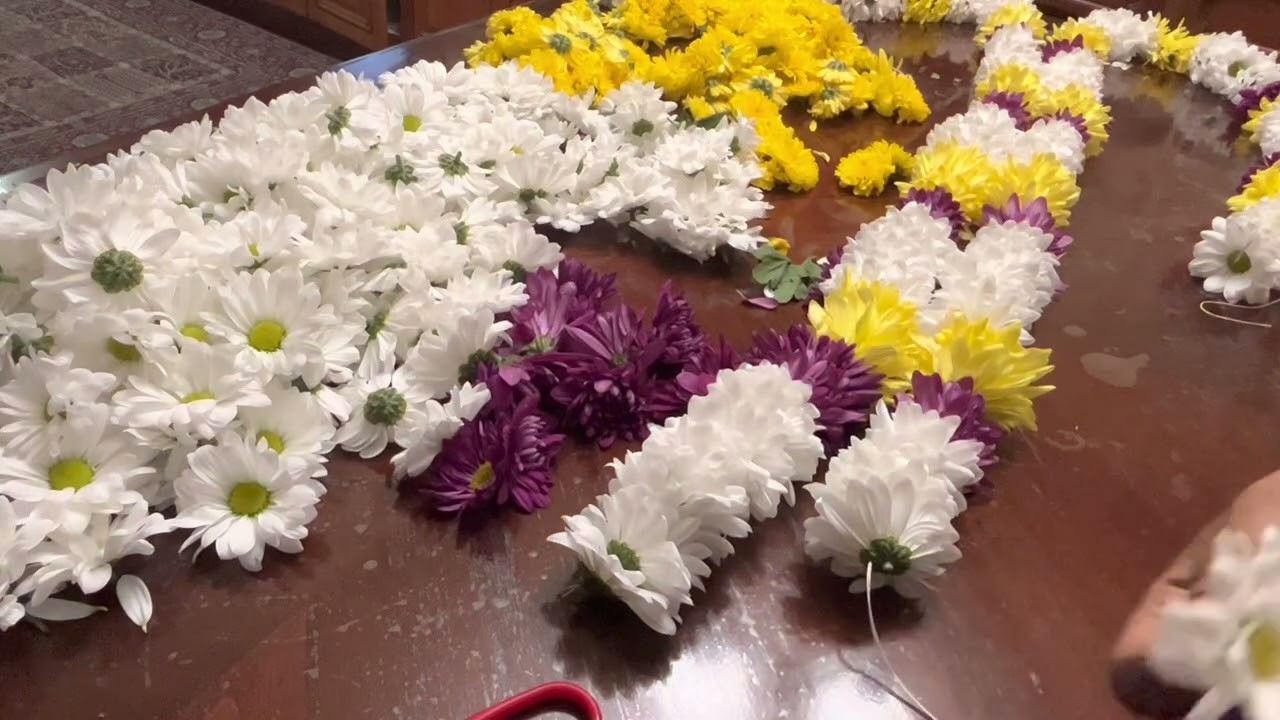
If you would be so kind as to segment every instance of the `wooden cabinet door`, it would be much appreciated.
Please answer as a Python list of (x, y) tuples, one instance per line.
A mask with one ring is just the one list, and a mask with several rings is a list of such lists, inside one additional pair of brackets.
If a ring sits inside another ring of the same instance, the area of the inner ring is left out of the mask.
[(312, 19), (354, 40), (371, 49), (378, 49), (386, 46), (388, 25), (386, 10), (386, 0), (308, 0), (307, 15)]
[(290, 11), (304, 17), (307, 15), (307, 0), (267, 0), (268, 3)]

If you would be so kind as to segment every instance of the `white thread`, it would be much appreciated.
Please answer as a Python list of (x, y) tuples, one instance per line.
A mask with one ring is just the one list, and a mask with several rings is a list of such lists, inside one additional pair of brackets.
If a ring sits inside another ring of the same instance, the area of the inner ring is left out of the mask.
[(880, 639), (875, 620), (871, 597), (871, 583), (873, 568), (873, 564), (869, 561), (866, 568), (865, 583), (866, 590), (865, 594), (868, 616), (873, 639), (890, 674), (893, 681), (898, 685), (910, 701), (903, 701), (907, 706), (921, 716), (930, 720), (939, 720), (936, 716), (917, 698), (895, 670)]
[(1270, 323), (1250, 321), (1232, 317), (1210, 311), (1206, 306), (1211, 305), (1253, 311), (1263, 309), (1280, 303), (1280, 297), (1259, 305), (1242, 305), (1214, 300), (1205, 300), (1199, 303), (1200, 310), (1205, 314), (1213, 318), (1239, 324), (1270, 329), (1274, 326)]

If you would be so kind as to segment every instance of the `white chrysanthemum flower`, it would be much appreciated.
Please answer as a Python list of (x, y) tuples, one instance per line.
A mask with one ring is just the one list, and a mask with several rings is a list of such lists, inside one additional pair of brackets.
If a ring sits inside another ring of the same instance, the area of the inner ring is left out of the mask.
[(845, 18), (851, 22), (862, 22), (866, 21), (881, 22), (895, 20), (901, 17), (905, 8), (905, 0), (841, 0), (840, 5)]
[(1048, 62), (1040, 64), (1038, 73), (1046, 89), (1059, 90), (1071, 85), (1078, 85), (1087, 89), (1095, 96), (1101, 96), (1103, 83), (1103, 63), (1094, 53), (1086, 51), (1056, 53)]
[(563, 257), (560, 246), (535, 230), (534, 226), (527, 222), (520, 221), (508, 225), (500, 232), (483, 234), (473, 239), (470, 243), (472, 266), (491, 271), (506, 269), (515, 273), (518, 279), (528, 272), (532, 272), (542, 267), (555, 268)]
[(424, 403), (422, 409), (425, 417), (419, 425), (420, 433), (402, 443), (404, 449), (392, 458), (394, 480), (416, 476), (424, 473), (441, 449), (444, 441), (454, 436), (465, 422), (474, 418), (490, 399), (490, 393), (484, 384), (475, 385), (465, 383), (451, 391), (448, 401), (443, 404), (433, 399)]
[(1018, 156), (1020, 161), (1029, 161), (1034, 155), (1043, 153), (1055, 156), (1072, 173), (1078, 175), (1084, 170), (1086, 142), (1074, 125), (1067, 121), (1052, 117), (1038, 119), (1022, 136), (1027, 153)]
[(1215, 217), (1211, 229), (1201, 231), (1201, 240), (1194, 246), (1194, 258), (1189, 264), (1190, 274), (1204, 279), (1204, 288), (1207, 292), (1223, 294), (1227, 301), (1260, 304), (1267, 301), (1273, 289), (1280, 286), (1280, 247), (1274, 240), (1274, 229), (1268, 229), (1259, 234), (1238, 213), (1227, 218)]
[(18, 586), (23, 590), (30, 588), (33, 593), (29, 601), (37, 606), (66, 583), (75, 583), (84, 594), (96, 593), (105, 587), (113, 575), (112, 564), (121, 558), (133, 555), (150, 556), (155, 550), (147, 538), (170, 531), (169, 523), (161, 514), (149, 512), (147, 503), (139, 498), (116, 514), (94, 514), (84, 531), (71, 531), (64, 528), (50, 532), (47, 540), (30, 553), (30, 561), (39, 566)]
[(1018, 128), (1013, 118), (1003, 109), (992, 104), (976, 102), (965, 112), (948, 117), (933, 127), (926, 139), (926, 148), (934, 148), (952, 143), (978, 148), (995, 160), (1002, 160), (1016, 153), (1018, 146), (1023, 144), (1023, 133)]
[(487, 271), (476, 269), (468, 273), (451, 278), (445, 288), (439, 291), (439, 296), (448, 311), (460, 315), (466, 315), (484, 312), (494, 315), (506, 312), (516, 307), (524, 305), (528, 300), (523, 283), (515, 281), (513, 273), (509, 270)]
[(414, 228), (406, 228), (396, 231), (390, 239), (389, 251), (402, 260), (405, 266), (399, 273), (400, 283), (407, 289), (426, 291), (431, 286), (448, 282), (453, 278), (463, 275), (471, 253), (468, 246), (472, 229), (465, 225), (454, 226), (441, 218)]
[(324, 455), (331, 451), (335, 444), (335, 427), (328, 414), (313, 394), (301, 391), (276, 380), (267, 385), (265, 392), (270, 402), (262, 407), (246, 407), (241, 409), (239, 418), (243, 425), (244, 434), (258, 444), (264, 444), (270, 449), (280, 454), (294, 475), (316, 477), (324, 475)]
[(164, 229), (153, 226), (144, 218), (127, 211), (120, 211), (103, 218), (83, 213), (74, 214), (64, 224), (60, 243), (45, 243), (44, 250), (47, 258), (45, 275), (31, 283), (37, 290), (32, 302), (46, 311), (58, 311), (70, 304), (94, 302), (98, 307), (122, 309), (141, 306), (143, 293), (165, 274), (165, 255), (177, 240), (179, 233), (175, 228)]
[(429, 421), (426, 406), (434, 395), (416, 381), (417, 375), (412, 372), (398, 372), (393, 375), (374, 382), (357, 379), (347, 384), (340, 391), (354, 409), (352, 415), (338, 430), (334, 440), (349, 452), (355, 452), (365, 459), (379, 456), (392, 442), (403, 447), (413, 442), (424, 430)]
[(983, 444), (975, 440), (952, 440), (953, 435), (960, 422), (959, 416), (942, 416), (935, 410), (925, 410), (908, 397), (899, 401), (891, 414), (885, 402), (881, 400), (870, 418), (870, 426), (863, 438), (854, 438), (848, 447), (830, 462), (837, 472), (828, 474), (828, 478), (845, 478), (857, 473), (859, 467), (895, 467), (915, 462), (924, 473), (917, 481), (938, 483), (949, 491), (956, 505), (953, 515), (966, 508), (964, 492), (983, 478), (983, 471), (979, 465)]
[[(1231, 33), (1210, 33), (1202, 35), (1192, 54), (1188, 76), (1194, 82), (1205, 87), (1215, 93), (1236, 101), (1242, 89), (1250, 87), (1252, 83), (1274, 75), (1274, 71), (1268, 68), (1276, 66), (1276, 55), (1249, 43), (1241, 32)], [(1260, 69), (1251, 72), (1256, 66)]]
[(1264, 156), (1280, 152), (1280, 107), (1274, 106), (1262, 116), (1255, 138)]
[(69, 415), (67, 428), (55, 446), (44, 452), (28, 453), (9, 444), (0, 451), (0, 492), (16, 500), (35, 504), (32, 513), (34, 517), (51, 520), (64, 530), (73, 533), (84, 532), (93, 514), (120, 512), (127, 504), (143, 499), (137, 491), (154, 471), (147, 463), (153, 454), (140, 448), (126, 435), (108, 423), (109, 409), (104, 405), (77, 406)]
[(113, 397), (113, 419), (150, 448), (167, 449), (175, 442), (190, 446), (202, 441), (212, 440), (235, 421), (240, 408), (265, 406), (270, 402), (257, 375), (246, 372), (237, 367), (235, 350), (227, 346), (211, 346), (196, 340), (186, 340), (179, 350), (158, 355), (155, 364), (148, 366), (143, 373), (130, 376), (126, 387)]
[(576, 554), (586, 570), (597, 578), (651, 628), (663, 634), (674, 634), (681, 604), (691, 604), (690, 591), (692, 579), (676, 545), (670, 538), (668, 520), (663, 508), (651, 490), (645, 485), (630, 485), (610, 494), (600, 496), (579, 515), (563, 517), (568, 530), (549, 536), (548, 541), (564, 546)]
[(1233, 707), (1241, 707), (1245, 717), (1260, 720), (1280, 714), (1280, 603), (1280, 531), (1273, 525), (1264, 530), (1256, 552), (1246, 535), (1230, 528), (1216, 537), (1204, 592), (1192, 599), (1167, 604), (1150, 657), (1151, 666), (1161, 678), (1180, 687), (1204, 691), (1202, 698), (1187, 716), (1187, 720), (1212, 720), (1226, 715)]
[(1112, 44), (1108, 60), (1124, 62), (1149, 58), (1156, 47), (1158, 36), (1158, 26), (1157, 19), (1151, 15), (1145, 18), (1126, 8), (1094, 10), (1087, 17), (1087, 22), (1103, 30)]
[(115, 388), (118, 381), (114, 375), (72, 366), (72, 355), (65, 353), (24, 358), (14, 366), (11, 380), (0, 388), (0, 443), (11, 447), (22, 448), (25, 454), (38, 454), (56, 447), (67, 428), (69, 413), (78, 407), (99, 404), (105, 393)]
[(405, 384), (419, 389), (429, 397), (442, 398), (460, 382), (474, 381), (477, 365), (491, 356), (492, 350), (512, 325), (507, 321), (496, 322), (491, 312), (481, 310), (458, 316), (455, 321), (431, 333), (425, 333), (416, 345), (409, 351), (404, 364), (397, 372)]
[[(918, 461), (889, 466), (849, 468), (850, 463), (837, 464), (834, 459), (825, 483), (809, 484), (818, 515), (805, 521), (805, 553), (815, 561), (830, 561), (833, 573), (853, 579), (849, 590), (858, 593), (888, 585), (907, 597), (919, 597), (930, 587), (929, 580), (944, 573), (944, 566), (962, 555), (955, 545), (959, 536), (951, 524), (954, 501), (941, 482), (920, 482), (926, 471)], [(866, 575), (870, 564), (871, 576)]]
[(220, 310), (204, 316), (208, 333), (222, 339), (237, 350), (237, 362), (248, 372), (290, 378), (300, 374), (307, 386), (315, 386), (323, 379), (325, 372), (321, 333), (339, 323), (330, 306), (321, 304), (320, 289), (305, 279), (295, 268), (270, 272), (260, 269), (251, 274), (239, 273), (229, 278), (219, 287)]
[(218, 444), (201, 447), (188, 456), (189, 470), (175, 482), (177, 516), (172, 521), (173, 527), (194, 530), (182, 548), (199, 542), (197, 554), (212, 544), (221, 559), (237, 559), (244, 568), (251, 571), (260, 570), (265, 549), (268, 545), (289, 554), (302, 551), (301, 541), (309, 534), (306, 526), (316, 515), (315, 507), (325, 490), (324, 486), (310, 477), (291, 474), (288, 463), (272, 449), (248, 439), (228, 438)]
[(150, 294), (152, 307), (162, 315), (166, 323), (177, 334), (193, 340), (208, 343), (220, 339), (215, 337), (211, 338), (206, 329), (205, 315), (217, 309), (217, 295), (210, 282), (201, 275), (192, 276), (184, 275), (164, 278)]
[(207, 242), (220, 249), (217, 264), (238, 268), (251, 269), (263, 268), (274, 270), (298, 263), (293, 251), (299, 242), (307, 242), (305, 238), (307, 227), (300, 217), (292, 214), (277, 202), (256, 203), (252, 211), (240, 213), (211, 232)]
[(213, 124), (206, 114), (199, 121), (192, 121), (178, 126), (171, 131), (153, 130), (146, 133), (130, 150), (136, 154), (147, 153), (158, 157), (170, 165), (180, 161), (190, 160), (202, 154), (212, 146)]
[(832, 292), (843, 284), (846, 274), (856, 279), (882, 283), (896, 288), (905, 299), (919, 306), (926, 304), (937, 283), (937, 275), (960, 256), (960, 251), (951, 239), (951, 225), (946, 219), (933, 217), (928, 207), (920, 203), (911, 202), (898, 209), (889, 209), (884, 216), (864, 225), (847, 244), (840, 264), (833, 269), (831, 277), (820, 286), (824, 293)]
[[(387, 228), (395, 216), (396, 208), (392, 187), (382, 178), (373, 179), (367, 174), (326, 162), (321, 164), (313, 171), (304, 172), (298, 175), (296, 188), (301, 202), (296, 205), (290, 203), (290, 208), (302, 215), (313, 231), (329, 226), (370, 224)], [(308, 202), (311, 206), (311, 213), (302, 213)]]
[(56, 348), (70, 352), (74, 357), (77, 365), (95, 371), (111, 373), (122, 379), (141, 371), (150, 358), (158, 352), (173, 347), (175, 341), (171, 329), (161, 324), (160, 314), (139, 309), (132, 309), (121, 312), (98, 312), (86, 307), (60, 313), (51, 318), (49, 330)]

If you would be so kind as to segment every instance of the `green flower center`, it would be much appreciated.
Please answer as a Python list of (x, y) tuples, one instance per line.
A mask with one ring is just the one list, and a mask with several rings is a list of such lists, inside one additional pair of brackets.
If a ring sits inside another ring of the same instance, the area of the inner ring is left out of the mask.
[(283, 438), (278, 433), (268, 430), (263, 430), (258, 433), (256, 437), (257, 441), (265, 441), (268, 447), (275, 452), (279, 454), (283, 453), (286, 446)]
[(203, 400), (214, 400), (215, 398), (211, 392), (205, 391), (191, 392), (180, 399), (183, 404), (188, 404)]
[(456, 177), (466, 175), (469, 170), (468, 166), (462, 159), (462, 153), (460, 151), (453, 155), (445, 153), (439, 155), (437, 161), (441, 169), (446, 176)]
[(1247, 63), (1240, 61), (1235, 61), (1230, 64), (1228, 68), (1228, 72), (1231, 77), (1236, 77), (1239, 75), (1249, 67)]
[(469, 237), (470, 228), (465, 222), (459, 221), (453, 227), (457, 243), (461, 245), (467, 245)]
[(198, 323), (188, 323), (181, 326), (179, 332), (181, 335), (207, 344), (209, 341), (209, 337), (203, 325)]
[(385, 327), (389, 314), (388, 309), (380, 309), (375, 312), (373, 316), (366, 321), (366, 332), (370, 339), (376, 338)]
[(394, 163), (384, 171), (384, 178), (394, 186), (397, 183), (408, 185), (417, 181), (416, 173), (413, 166), (405, 162), (401, 155), (396, 155)]
[(509, 260), (503, 263), (503, 269), (511, 272), (516, 282), (523, 282), (527, 276), (527, 271), (525, 267), (519, 263), (513, 260)]
[(480, 366), (490, 361), (495, 357), (491, 350), (477, 350), (470, 355), (464, 364), (459, 367), (458, 373), (461, 382), (474, 382), (477, 378)]
[(405, 116), (402, 121), (402, 127), (405, 132), (416, 132), (420, 130), (423, 123), (422, 119), (418, 116), (410, 114)]
[(228, 495), (227, 502), (228, 507), (233, 514), (244, 517), (255, 517), (270, 506), (272, 495), (271, 491), (257, 481), (245, 481), (236, 484)]
[(336, 136), (349, 126), (352, 117), (349, 109), (344, 106), (340, 106), (325, 114), (328, 130), (330, 134)]
[(527, 354), (533, 355), (545, 353), (551, 351), (555, 346), (555, 340), (550, 337), (544, 336), (538, 336), (531, 341), (526, 348)]
[(636, 136), (643, 136), (653, 131), (655, 128), (654, 124), (650, 121), (646, 119), (641, 119), (634, 122), (631, 128), (631, 133)]
[(1226, 261), (1227, 267), (1232, 273), (1241, 274), (1248, 272), (1251, 268), (1252, 264), (1251, 259), (1247, 252), (1243, 250), (1236, 250), (1227, 255)]
[(249, 243), (247, 247), (248, 251), (252, 257), (258, 257), (260, 254), (260, 246), (256, 243)]
[(53, 338), (47, 335), (28, 342), (16, 334), (10, 337), (10, 356), (15, 364), (23, 357), (34, 357), (39, 354), (51, 352), (53, 347)]
[(404, 416), (407, 409), (407, 401), (401, 393), (393, 388), (384, 388), (371, 393), (366, 400), (364, 408), (364, 417), (369, 423), (386, 426), (396, 425)]
[(610, 358), (611, 364), (615, 367), (621, 367), (629, 362), (629, 356), (625, 353), (617, 353)]
[(68, 489), (78, 490), (90, 484), (94, 477), (94, 471), (91, 465), (83, 459), (62, 459), (53, 464), (49, 469), (48, 480), (50, 488), (56, 491)]
[(910, 549), (900, 543), (895, 537), (873, 539), (869, 546), (860, 552), (860, 561), (864, 564), (870, 563), (875, 571), (892, 576), (900, 575), (910, 570), (912, 559), (912, 553)]
[(141, 361), (142, 357), (140, 352), (135, 345), (123, 343), (113, 338), (109, 338), (106, 342), (106, 349), (109, 354), (117, 360), (123, 363), (135, 363)]
[(761, 92), (768, 96), (772, 97), (774, 90), (774, 84), (767, 78), (760, 77), (752, 79), (749, 83), (749, 87), (753, 89)]
[(628, 545), (624, 542), (617, 540), (610, 540), (607, 545), (607, 553), (617, 558), (624, 569), (630, 571), (637, 571), (641, 570), (641, 565), (640, 560), (636, 552)]
[(247, 339), (250, 347), (261, 352), (275, 352), (280, 350), (287, 333), (286, 328), (280, 323), (274, 320), (261, 320), (253, 325), (248, 332)]
[(486, 461), (479, 466), (472, 474), (469, 484), (469, 488), (474, 492), (478, 493), (492, 485), (496, 478), (494, 469), (492, 463)]
[(572, 39), (568, 36), (562, 33), (553, 33), (548, 40), (548, 46), (559, 54), (564, 55), (569, 53), (572, 49)]
[(112, 249), (102, 253), (95, 258), (90, 274), (92, 279), (109, 295), (134, 289), (142, 282), (144, 271), (143, 262), (131, 252)]
[(520, 190), (518, 194), (519, 201), (527, 205), (532, 203), (538, 199), (546, 198), (548, 194), (545, 190), (524, 188)]

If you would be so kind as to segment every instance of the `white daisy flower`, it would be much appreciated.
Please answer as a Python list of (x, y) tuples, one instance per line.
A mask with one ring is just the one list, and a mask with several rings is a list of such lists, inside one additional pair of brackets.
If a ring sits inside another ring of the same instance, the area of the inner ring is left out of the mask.
[[(805, 521), (805, 552), (815, 561), (830, 561), (834, 574), (854, 579), (849, 588), (855, 594), (889, 584), (906, 597), (918, 597), (931, 587), (928, 580), (943, 574), (945, 565), (958, 559), (962, 553), (954, 546), (959, 536), (951, 525), (954, 503), (947, 489), (941, 483), (917, 481), (927, 473), (922, 464), (914, 462), (888, 467), (862, 466), (850, 475), (841, 475), (842, 469), (834, 460), (825, 483), (813, 483), (807, 488), (814, 497), (818, 515)], [(867, 577), (868, 564), (871, 568), (871, 578)]]
[(234, 349), (226, 346), (211, 346), (195, 340), (186, 340), (178, 350), (159, 355), (144, 373), (130, 376), (126, 387), (113, 397), (113, 419), (150, 448), (165, 449), (177, 442), (186, 446), (213, 439), (236, 420), (239, 409), (243, 407), (262, 407), (270, 402), (257, 376), (243, 371), (237, 367)]
[(152, 226), (143, 217), (121, 210), (103, 218), (83, 213), (76, 213), (64, 223), (60, 242), (43, 245), (47, 259), (45, 275), (31, 283), (38, 290), (32, 301), (45, 311), (59, 311), (69, 304), (93, 302), (99, 306), (120, 309), (141, 306), (143, 293), (165, 274), (165, 255), (178, 239), (179, 232), (172, 228), (165, 229)]
[(68, 351), (74, 356), (76, 364), (94, 371), (110, 373), (122, 379), (141, 371), (152, 356), (159, 352), (173, 347), (175, 340), (171, 328), (161, 324), (162, 317), (157, 313), (135, 308), (119, 312), (97, 312), (84, 307), (78, 310), (61, 312), (51, 319), (49, 328), (55, 348)]
[(674, 634), (681, 604), (690, 604), (691, 574), (682, 559), (678, 548), (668, 535), (668, 520), (654, 494), (645, 485), (630, 485), (610, 494), (600, 496), (579, 515), (563, 517), (567, 530), (549, 536), (548, 541), (566, 547), (577, 555), (584, 568), (598, 579), (653, 630), (668, 635)]
[(108, 373), (97, 373), (84, 368), (72, 367), (73, 358), (68, 352), (21, 359), (14, 367), (12, 379), (0, 389), (0, 442), (11, 447), (22, 447), (27, 454), (47, 452), (57, 445), (67, 429), (68, 413), (75, 408), (99, 404), (105, 394), (116, 387), (118, 378)]
[(506, 226), (502, 232), (485, 234), (472, 240), (469, 244), (472, 265), (484, 270), (493, 271), (504, 269), (511, 271), (517, 280), (522, 280), (526, 273), (534, 271), (541, 267), (554, 268), (564, 258), (560, 246), (536, 231), (531, 223), (520, 221)]
[(289, 554), (302, 551), (301, 541), (309, 534), (306, 526), (316, 515), (315, 507), (325, 490), (324, 486), (309, 477), (293, 475), (284, 459), (273, 450), (252, 440), (226, 438), (218, 444), (201, 447), (188, 456), (189, 469), (175, 483), (177, 516), (172, 521), (173, 527), (193, 530), (181, 549), (199, 542), (198, 554), (212, 544), (221, 559), (236, 559), (249, 571), (260, 571), (265, 550), (268, 545)]
[(146, 153), (157, 157), (171, 165), (184, 161), (193, 159), (210, 149), (212, 145), (213, 125), (209, 117), (205, 115), (200, 120), (187, 122), (169, 131), (156, 129), (148, 132), (130, 149), (134, 154)]
[(329, 305), (322, 305), (319, 287), (304, 279), (296, 269), (285, 269), (273, 272), (260, 269), (250, 274), (242, 272), (228, 278), (218, 290), (221, 311), (204, 314), (207, 332), (222, 339), (236, 349), (238, 364), (247, 371), (285, 378), (301, 375), (308, 387), (319, 384), (326, 372), (321, 333), (340, 323)]
[(1211, 229), (1202, 231), (1200, 240), (1194, 247), (1194, 258), (1189, 264), (1190, 274), (1204, 279), (1204, 290), (1211, 293), (1221, 293), (1228, 302), (1245, 302), (1251, 304), (1265, 303), (1275, 287), (1280, 286), (1280, 248), (1266, 236), (1259, 236), (1236, 214), (1228, 218), (1214, 217)]
[(335, 429), (330, 416), (312, 393), (303, 392), (278, 381), (268, 383), (265, 392), (270, 402), (263, 407), (241, 407), (239, 416), (246, 437), (280, 454), (295, 476), (319, 477), (325, 474), (325, 455), (333, 449)]
[(400, 443), (404, 449), (392, 457), (393, 479), (398, 481), (406, 477), (413, 477), (425, 472), (441, 449), (444, 441), (454, 436), (464, 423), (478, 415), (490, 398), (490, 393), (484, 384), (465, 383), (453, 389), (447, 402), (441, 403), (435, 400), (430, 400), (422, 404), (424, 419), (417, 424), (419, 432)]
[(151, 294), (152, 305), (163, 317), (166, 322), (177, 334), (193, 340), (208, 343), (219, 340), (207, 333), (205, 315), (217, 309), (217, 295), (210, 283), (200, 273), (193, 276), (170, 277), (163, 279)]
[(367, 459), (381, 454), (392, 442), (403, 447), (411, 443), (423, 430), (428, 420), (426, 404), (433, 396), (413, 380), (413, 373), (398, 372), (391, 376), (373, 382), (357, 379), (348, 384), (339, 391), (350, 403), (353, 409), (352, 415), (338, 430), (334, 440), (349, 452), (354, 452)]
[(404, 386), (417, 388), (428, 397), (442, 398), (461, 382), (474, 382), (477, 366), (492, 356), (492, 350), (512, 325), (507, 321), (496, 322), (492, 313), (485, 310), (480, 310), (473, 313), (461, 315), (450, 325), (444, 325), (438, 331), (424, 334), (416, 345), (409, 351), (404, 364), (396, 373)]
[(0, 453), (0, 492), (19, 501), (34, 503), (33, 517), (54, 521), (62, 529), (72, 533), (84, 532), (93, 514), (120, 512), (127, 504), (143, 499), (137, 491), (155, 471), (146, 464), (153, 454), (138, 447), (127, 435), (110, 426), (108, 419), (109, 409), (103, 405), (78, 406), (69, 415), (67, 429), (49, 451), (29, 454), (9, 444)]

